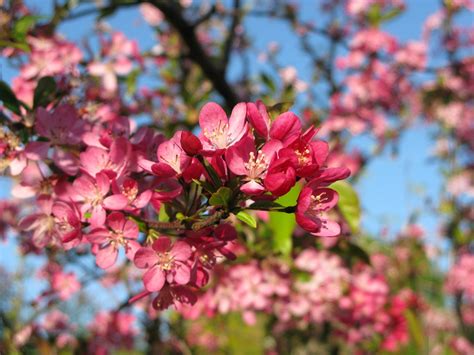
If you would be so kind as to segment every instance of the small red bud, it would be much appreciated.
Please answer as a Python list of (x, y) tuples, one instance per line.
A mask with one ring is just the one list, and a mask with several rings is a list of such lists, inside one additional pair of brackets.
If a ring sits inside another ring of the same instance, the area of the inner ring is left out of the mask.
[(184, 151), (190, 156), (194, 156), (200, 153), (203, 147), (202, 148), (202, 144), (200, 141), (195, 135), (188, 131), (183, 131), (181, 135), (181, 146)]

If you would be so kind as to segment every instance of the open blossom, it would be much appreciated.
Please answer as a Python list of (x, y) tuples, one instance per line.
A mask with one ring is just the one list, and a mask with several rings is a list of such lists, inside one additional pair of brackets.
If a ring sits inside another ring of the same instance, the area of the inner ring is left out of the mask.
[(232, 111), (230, 118), (228, 118), (224, 110), (217, 104), (212, 102), (204, 105), (199, 114), (199, 123), (201, 130), (200, 138), (203, 145), (203, 149), (209, 153), (216, 153), (222, 151), (239, 142), (248, 131), (246, 120), (246, 113), (247, 111), (245, 103), (240, 103), (236, 105)]
[(257, 195), (262, 193), (266, 190), (262, 182), (265, 177), (269, 166), (277, 151), (282, 147), (282, 143), (277, 140), (270, 140), (257, 152), (255, 147), (255, 143), (253, 139), (249, 137), (245, 137), (237, 144), (229, 148), (226, 152), (225, 156), (229, 166), (229, 168), (234, 174), (245, 177), (244, 181), (247, 181), (239, 188), (245, 193), (251, 195)]
[(52, 274), (51, 280), (51, 287), (53, 291), (57, 294), (60, 299), (64, 301), (67, 300), (80, 290), (81, 285), (74, 272), (66, 272), (59, 271)]
[(111, 178), (119, 178), (125, 171), (129, 162), (129, 158), (131, 153), (131, 146), (128, 140), (123, 137), (119, 137), (112, 142), (109, 150), (104, 149), (92, 146), (89, 146), (85, 151), (80, 154), (80, 164), (81, 170), (88, 174), (92, 177), (96, 177), (97, 173), (104, 172)]
[(148, 269), (142, 278), (146, 289), (150, 292), (158, 291), (162, 289), (166, 281), (170, 284), (175, 283), (179, 285), (184, 285), (188, 283), (190, 279), (190, 267), (186, 264), (192, 253), (190, 245), (182, 241), (178, 241), (172, 244), (171, 239), (167, 237), (160, 237), (149, 247), (141, 248), (136, 252), (134, 260), (136, 267), (143, 269)]
[(177, 131), (171, 139), (160, 144), (157, 150), (158, 163), (151, 166), (151, 169), (155, 174), (161, 177), (171, 177), (182, 173), (190, 163), (191, 159), (181, 146), (181, 141), (182, 131)]
[(101, 172), (97, 174), (95, 179), (92, 178), (86, 175), (82, 175), (73, 182), (73, 197), (74, 201), (83, 203), (82, 204), (80, 209), (84, 219), (88, 219), (93, 227), (101, 226), (104, 224), (106, 217), (106, 209), (113, 210), (120, 210), (126, 207), (128, 203), (127, 198), (121, 194), (117, 194), (106, 197), (110, 189), (110, 182), (108, 177), (105, 173)]
[(133, 260), (136, 252), (140, 247), (140, 245), (137, 241), (139, 230), (135, 222), (126, 219), (122, 212), (113, 212), (107, 216), (107, 228), (98, 227), (94, 229), (87, 235), (87, 239), (92, 243), (97, 245), (96, 258), (97, 265), (102, 268), (106, 269), (114, 265), (117, 259), (120, 246), (124, 248), (128, 259)]
[(334, 190), (327, 188), (315, 188), (308, 186), (301, 191), (298, 200), (296, 214), (296, 220), (300, 226), (315, 236), (330, 237), (340, 235), (340, 227), (337, 222), (329, 220), (326, 215), (326, 212), (334, 207), (338, 201), (338, 194)]
[(95, 61), (89, 64), (88, 67), (89, 72), (93, 75), (101, 78), (103, 86), (108, 92), (112, 92), (116, 91), (118, 84), (117, 76), (129, 74), (133, 68), (133, 63), (131, 59), (137, 52), (137, 47), (136, 42), (127, 39), (124, 34), (115, 31), (112, 35), (110, 42), (103, 42), (105, 59)]

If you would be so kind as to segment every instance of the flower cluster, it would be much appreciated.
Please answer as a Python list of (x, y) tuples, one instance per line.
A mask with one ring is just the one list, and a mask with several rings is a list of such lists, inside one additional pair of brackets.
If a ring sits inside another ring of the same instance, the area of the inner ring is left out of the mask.
[[(217, 103), (205, 104), (199, 114), (199, 137), (187, 131), (178, 131), (169, 139), (148, 128), (133, 129), (125, 117), (96, 116), (92, 119), (70, 104), (60, 104), (53, 109), (40, 107), (35, 112), (34, 139), (17, 148), (11, 156), (10, 171), (19, 176), (19, 184), (13, 189), (16, 196), (26, 198), (36, 195), (36, 211), (24, 217), (18, 225), (32, 237), (24, 240), (25, 249), (39, 249), (47, 247), (84, 249), (87, 244), (101, 269), (108, 269), (127, 259), (143, 272), (144, 291), (138, 294), (133, 300), (159, 291), (153, 302), (154, 308), (163, 309), (174, 303), (195, 303), (194, 291), (207, 284), (210, 272), (220, 258), (235, 258), (228, 246), (238, 237), (234, 227), (225, 221), (230, 214), (252, 219), (246, 209), (272, 209), (294, 213), (300, 226), (315, 236), (337, 236), (340, 232), (339, 224), (328, 217), (327, 212), (337, 204), (338, 194), (327, 186), (349, 176), (348, 168), (327, 168), (326, 163), (329, 152), (328, 143), (314, 138), (317, 131), (313, 126), (304, 131), (301, 120), (291, 112), (285, 112), (272, 119), (263, 102), (252, 103), (238, 103), (229, 117)], [(288, 192), (300, 181), (304, 183), (297, 206), (282, 206), (272, 201)], [(68, 282), (64, 274), (57, 274), (58, 283)], [(168, 221), (159, 220), (159, 214), (166, 214)]]
[(180, 307), (179, 311), (186, 318), (195, 320), (199, 317), (213, 318), (218, 315), (239, 312), (247, 324), (255, 324), (258, 312), (272, 315), (278, 320), (273, 330), (276, 334), (293, 329), (307, 329), (309, 325), (322, 326), (326, 321), (339, 325), (334, 331), (337, 337), (356, 348), (362, 348), (380, 335), (385, 336), (380, 347), (389, 351), (396, 350), (408, 341), (408, 330), (404, 313), (410, 306), (409, 298), (401, 294), (393, 296), (389, 294), (389, 286), (382, 275), (367, 267), (358, 267), (352, 272), (345, 266), (341, 258), (326, 251), (320, 251), (310, 248), (304, 250), (296, 257), (293, 270), (276, 260), (259, 262), (255, 261), (243, 264), (218, 268), (214, 274), (215, 278), (211, 288), (204, 293), (193, 307)]

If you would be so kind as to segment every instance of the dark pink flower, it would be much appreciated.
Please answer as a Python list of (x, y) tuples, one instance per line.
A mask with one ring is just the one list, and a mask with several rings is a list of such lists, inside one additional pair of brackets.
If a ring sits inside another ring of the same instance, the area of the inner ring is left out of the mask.
[(87, 236), (87, 238), (90, 242), (99, 246), (96, 256), (97, 265), (103, 269), (106, 269), (114, 265), (118, 256), (119, 247), (123, 247), (128, 259), (133, 260), (136, 252), (140, 247), (140, 244), (136, 241), (139, 234), (139, 229), (135, 222), (127, 219), (125, 217), (121, 212), (114, 212), (107, 216), (107, 224), (108, 228), (99, 227), (92, 230)]
[(269, 165), (278, 150), (282, 147), (282, 143), (277, 140), (268, 141), (257, 153), (254, 140), (249, 137), (244, 137), (238, 144), (234, 145), (227, 150), (225, 156), (229, 169), (235, 174), (239, 176), (246, 176), (243, 180), (246, 183), (241, 186), (241, 190), (248, 195), (257, 195), (261, 194), (265, 191), (265, 187), (263, 185), (263, 180), (266, 176)]
[(297, 223), (304, 229), (316, 236), (327, 237), (336, 236), (340, 234), (340, 227), (338, 223), (327, 219), (325, 213), (336, 205), (338, 201), (338, 193), (328, 188), (311, 188), (310, 186), (306, 186), (301, 192), (298, 199), (296, 213), (295, 215)]
[(183, 131), (181, 135), (181, 140), (180, 142), (183, 149), (188, 155), (193, 156), (197, 155), (198, 154), (202, 151), (203, 147), (201, 142), (198, 137), (195, 136), (195, 135), (188, 131)]
[(174, 282), (180, 285), (184, 285), (188, 283), (190, 279), (190, 268), (186, 263), (192, 254), (190, 245), (182, 241), (177, 241), (172, 245), (171, 239), (167, 237), (160, 237), (149, 247), (142, 248), (137, 251), (135, 255), (134, 262), (137, 267), (143, 269), (148, 269), (142, 278), (146, 289), (150, 292), (158, 291), (162, 289), (166, 281), (170, 284)]
[(201, 110), (199, 114), (199, 124), (202, 130), (200, 137), (205, 152), (212, 153), (219, 152), (235, 144), (241, 140), (248, 131), (246, 120), (246, 103), (238, 103), (234, 108), (229, 119), (227, 117), (226, 112), (217, 104), (212, 102), (206, 104)]
[(267, 170), (267, 174), (264, 180), (264, 184), (265, 188), (269, 191), (275, 196), (281, 196), (289, 192), (291, 188), (295, 185), (296, 181), (296, 172), (294, 167), (296, 163), (290, 157), (284, 156), (279, 156), (274, 158)]

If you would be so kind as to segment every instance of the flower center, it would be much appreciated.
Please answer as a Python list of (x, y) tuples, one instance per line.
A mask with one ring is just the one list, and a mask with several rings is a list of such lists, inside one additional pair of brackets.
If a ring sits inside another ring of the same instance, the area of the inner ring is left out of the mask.
[(268, 164), (266, 160), (266, 157), (263, 151), (259, 151), (256, 157), (254, 152), (250, 152), (248, 162), (244, 164), (244, 166), (248, 173), (247, 174), (249, 178), (254, 179), (258, 178), (264, 173), (268, 166)]
[(227, 147), (231, 140), (229, 130), (229, 125), (220, 121), (217, 127), (216, 127), (210, 131), (206, 129), (204, 130), (204, 134), (209, 140), (215, 148), (223, 149)]
[(159, 264), (162, 270), (170, 271), (173, 267), (174, 263), (174, 257), (168, 252), (163, 253), (158, 254), (159, 256)]
[(297, 155), (299, 165), (303, 165), (302, 166), (308, 163), (311, 159), (310, 153), (311, 153), (310, 149), (306, 147), (303, 151), (303, 149), (296, 149), (295, 151), (296, 157)]

